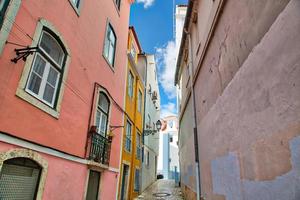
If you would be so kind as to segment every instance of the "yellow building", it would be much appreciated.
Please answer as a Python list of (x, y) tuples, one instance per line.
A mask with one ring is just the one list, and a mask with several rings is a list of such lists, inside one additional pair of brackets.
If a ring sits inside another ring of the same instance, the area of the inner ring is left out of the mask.
[(123, 200), (129, 200), (133, 199), (138, 196), (140, 190), (141, 168), (141, 162), (142, 157), (141, 150), (143, 126), (144, 98), (144, 87), (142, 77), (138, 72), (137, 65), (137, 57), (141, 50), (134, 28), (130, 26), (128, 37), (128, 56), (126, 89), (125, 106), (125, 110), (123, 138), (122, 156), (120, 169), (121, 169), (119, 180), (119, 186), (118, 199)]

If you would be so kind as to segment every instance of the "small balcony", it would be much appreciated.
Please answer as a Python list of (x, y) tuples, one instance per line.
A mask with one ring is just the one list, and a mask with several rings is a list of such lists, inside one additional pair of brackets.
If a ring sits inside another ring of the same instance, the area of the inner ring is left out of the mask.
[(89, 143), (90, 151), (88, 157), (88, 159), (97, 163), (102, 164), (108, 166), (109, 164), (111, 147), (112, 139), (112, 137), (105, 137), (100, 134), (96, 132), (96, 128), (94, 127), (92, 127), (90, 131), (90, 138)]

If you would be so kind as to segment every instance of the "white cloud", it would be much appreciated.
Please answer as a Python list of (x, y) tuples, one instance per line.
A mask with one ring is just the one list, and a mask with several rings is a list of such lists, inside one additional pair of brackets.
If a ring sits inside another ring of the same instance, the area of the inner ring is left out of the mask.
[(168, 42), (165, 46), (158, 48), (156, 48), (156, 62), (158, 66), (158, 70), (159, 70), (158, 76), (160, 84), (163, 89), (164, 93), (167, 95), (168, 99), (174, 99), (176, 96), (176, 88), (174, 85), (174, 78), (176, 66), (176, 60), (178, 49), (176, 46), (175, 42), (173, 40)]
[(160, 111), (160, 117), (162, 118), (172, 115), (177, 115), (176, 112), (177, 114), (176, 109), (176, 104), (171, 102), (168, 103), (163, 105), (162, 104)]
[(146, 9), (153, 5), (154, 1), (155, 0), (137, 0), (137, 3), (143, 3), (144, 4), (144, 8)]

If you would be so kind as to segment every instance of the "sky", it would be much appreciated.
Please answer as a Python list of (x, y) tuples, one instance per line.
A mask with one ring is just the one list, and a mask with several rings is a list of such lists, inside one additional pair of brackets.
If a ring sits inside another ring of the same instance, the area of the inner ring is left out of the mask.
[[(159, 85), (161, 100), (161, 116), (162, 118), (169, 115), (173, 115), (177, 113), (176, 108), (176, 89), (174, 85), (174, 78), (177, 52), (173, 50), (176, 49), (174, 27), (174, 11), (173, 0), (138, 0), (131, 6), (130, 21), (130, 25), (134, 27), (137, 33), (139, 41), (144, 52), (150, 54), (154, 54), (156, 58), (156, 62), (158, 75)], [(187, 0), (174, 0), (176, 4), (187, 4)]]

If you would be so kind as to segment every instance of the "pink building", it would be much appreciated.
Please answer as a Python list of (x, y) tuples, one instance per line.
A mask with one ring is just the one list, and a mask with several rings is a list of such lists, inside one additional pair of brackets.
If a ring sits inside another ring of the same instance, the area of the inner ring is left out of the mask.
[(131, 0), (111, 0), (99, 1), (77, 0), (25, 0), (0, 0), (0, 79), (1, 83), (0, 88), (0, 199), (39, 199), (50, 200), (102, 199), (109, 200), (116, 199), (119, 172), (122, 135), (124, 98), (126, 65), (127, 59), (126, 54), (130, 6)]

